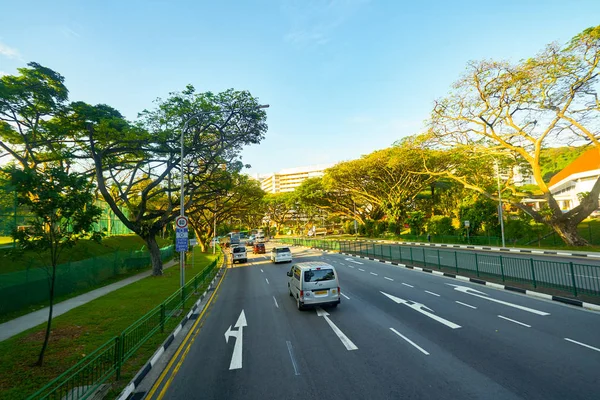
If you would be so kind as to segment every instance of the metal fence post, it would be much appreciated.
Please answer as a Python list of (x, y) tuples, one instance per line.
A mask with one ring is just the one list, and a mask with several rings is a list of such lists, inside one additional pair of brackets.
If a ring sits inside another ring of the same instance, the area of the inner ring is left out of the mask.
[(440, 251), (441, 250), (437, 249), (437, 253), (438, 265), (438, 269), (442, 270), (441, 269), (441, 264), (440, 255)]
[(160, 308), (160, 330), (162, 334), (164, 332), (164, 328), (166, 316), (166, 307), (164, 302), (162, 302)]
[(533, 258), (530, 258), (531, 271), (532, 275), (533, 285), (535, 289), (537, 286), (535, 275), (534, 265), (534, 261)]
[(477, 277), (481, 276), (479, 274), (478, 257), (477, 253), (474, 253), (475, 257), (475, 261), (476, 271)]
[(115, 342), (114, 347), (115, 345), (114, 360), (114, 366), (116, 374), (116, 380), (120, 380), (121, 369), (122, 363), (122, 336), (118, 336), (116, 337), (115, 338)]
[(374, 258), (376, 257), (375, 248), (375, 243), (372, 243), (373, 257)]
[(426, 256), (425, 249), (423, 246), (422, 250), (423, 256), (423, 262), (425, 267), (427, 267)]
[(412, 247), (409, 247), (410, 253), (410, 258), (411, 264), (414, 264), (413, 257)]
[(392, 254), (392, 248), (391, 243), (388, 247), (389, 251), (389, 256), (390, 262), (393, 261)]
[(500, 254), (499, 258), (501, 271), (502, 279), (503, 283), (505, 281), (505, 277), (503, 265), (503, 258)]
[(456, 272), (458, 275), (458, 260), (457, 253), (458, 252), (454, 251), (455, 259), (455, 266)]
[(570, 266), (571, 276), (572, 277), (573, 291), (574, 296), (577, 296), (577, 289), (575, 277), (574, 271), (574, 267), (573, 262), (569, 262)]

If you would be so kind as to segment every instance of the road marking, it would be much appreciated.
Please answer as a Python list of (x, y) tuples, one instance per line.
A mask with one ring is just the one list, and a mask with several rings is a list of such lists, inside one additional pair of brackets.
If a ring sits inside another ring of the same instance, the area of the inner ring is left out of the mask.
[(348, 265), (347, 267), (354, 269), (356, 267)]
[(411, 285), (406, 283), (403, 283), (401, 284), (412, 288), (415, 287)]
[(394, 279), (388, 277), (385, 277), (383, 278), (391, 281), (394, 281)]
[(229, 370), (240, 369), (242, 368), (242, 358), (243, 350), (242, 352), (243, 340), (243, 327), (247, 326), (246, 316), (245, 318), (244, 310), (242, 310), (240, 315), (234, 327), (239, 329), (237, 331), (231, 330), (232, 326), (231, 325), (225, 333), (226, 344), (228, 343), (229, 337), (235, 336), (236, 340), (230, 364)]
[(345, 260), (356, 264), (360, 264), (362, 265), (363, 263), (356, 261), (351, 258), (345, 258)]
[(458, 301), (454, 301), (459, 304), (473, 309), (477, 309), (477, 307), (470, 305), (469, 304)]
[(361, 268), (358, 269), (363, 272), (365, 271), (365, 270)]
[(259, 269), (261, 270), (261, 273), (265, 272), (262, 270), (264, 269)]
[(378, 276), (378, 274), (376, 273), (371, 272), (369, 273), (375, 276)]
[(300, 375), (294, 355), (292, 345), (290, 341), (286, 341), (288, 349), (289, 354), (292, 362), (295, 373), (296, 376)]
[(343, 263), (339, 262), (340, 265), (345, 266), (347, 266)]
[(438, 316), (434, 314), (432, 309), (428, 307), (423, 304), (409, 300), (405, 300), (381, 291), (379, 292), (389, 298), (393, 301), (399, 304), (403, 304), (416, 311), (423, 314), (434, 320), (447, 326), (452, 329), (457, 329), (462, 327), (457, 324)]
[(439, 297), (440, 297), (440, 295), (436, 293), (425, 290), (426, 293)]
[(327, 322), (334, 332), (345, 346), (347, 350), (356, 350), (359, 348), (328, 318), (328, 313), (320, 307), (317, 307), (316, 311), (318, 316), (322, 316)]
[(600, 352), (600, 348), (597, 348), (583, 343), (567, 338), (563, 338), (568, 341), (582, 346), (585, 347), (589, 348), (596, 351)]
[(269, 281), (266, 277), (265, 279), (267, 284), (269, 284)]
[(545, 312), (523, 306), (499, 300), (489, 297), (486, 293), (473, 289), (469, 287), (461, 286), (447, 283), (447, 285), (454, 287), (454, 290), (477, 297), (508, 306), (539, 315), (546, 316), (551, 314), (546, 312)]
[(423, 353), (423, 354), (427, 355), (431, 354), (419, 346), (411, 340), (393, 328), (390, 328), (391, 332), (392, 331), (413, 346)]
[(501, 315), (498, 315), (498, 317), (509, 321), (529, 328), (532, 326), (509, 318), (505, 317)]
[(346, 298), (346, 299), (350, 300), (350, 298), (343, 293), (340, 294)]
[(277, 308), (279, 308), (276, 298), (273, 296), (273, 299)]

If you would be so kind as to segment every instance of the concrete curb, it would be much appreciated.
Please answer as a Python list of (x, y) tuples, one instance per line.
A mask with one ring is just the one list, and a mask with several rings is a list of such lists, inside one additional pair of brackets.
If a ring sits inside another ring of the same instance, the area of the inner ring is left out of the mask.
[(207, 304), (200, 306), (200, 305), (207, 295), (209, 291), (213, 288), (223, 269), (227, 264), (226, 258), (224, 258), (222, 267), (219, 270), (209, 285), (207, 289), (199, 298), (188, 313), (177, 326), (174, 330), (147, 362), (138, 372), (130, 382), (123, 390), (117, 398), (119, 400), (124, 400), (133, 399), (135, 396), (134, 392), (146, 376), (161, 359), (165, 352), (175, 339), (182, 331), (187, 322), (196, 318), (202, 311)]

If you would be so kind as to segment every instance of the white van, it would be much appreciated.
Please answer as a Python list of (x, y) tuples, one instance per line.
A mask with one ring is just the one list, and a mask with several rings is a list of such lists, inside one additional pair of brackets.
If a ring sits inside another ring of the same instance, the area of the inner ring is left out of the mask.
[(292, 255), (291, 250), (287, 247), (276, 247), (272, 249), (270, 257), (271, 261), (271, 262), (275, 263), (284, 262), (292, 262)]
[(296, 299), (297, 309), (301, 310), (310, 305), (329, 305), (336, 307), (340, 302), (340, 288), (337, 273), (333, 266), (324, 262), (304, 262), (294, 265), (287, 274), (289, 278), (288, 285), (289, 295)]
[(231, 251), (232, 257), (232, 261), (233, 265), (236, 262), (242, 263), (246, 263), (247, 261), (247, 256), (246, 247), (241, 245), (238, 245), (234, 247), (233, 246)]

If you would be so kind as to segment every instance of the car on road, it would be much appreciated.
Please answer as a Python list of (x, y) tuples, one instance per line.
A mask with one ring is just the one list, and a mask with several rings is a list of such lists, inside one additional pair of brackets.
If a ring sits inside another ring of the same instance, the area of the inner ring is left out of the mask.
[(253, 246), (255, 243), (255, 237), (254, 235), (250, 235), (246, 242), (247, 245), (249, 246)]
[(265, 245), (264, 243), (255, 243), (253, 247), (253, 254), (265, 254), (266, 250)]
[(292, 262), (292, 255), (291, 250), (287, 247), (276, 247), (272, 249), (270, 257), (271, 258), (271, 262), (275, 263), (284, 262)]
[(239, 263), (246, 263), (247, 261), (247, 254), (245, 246), (243, 246), (237, 245), (237, 246), (231, 248), (232, 259), (232, 263), (238, 262)]
[(294, 265), (287, 273), (288, 279), (288, 287), (289, 295), (295, 299), (299, 310), (303, 309), (307, 306), (323, 306), (328, 305), (336, 308), (340, 303), (340, 286), (337, 273), (333, 266), (324, 262), (304, 262)]

